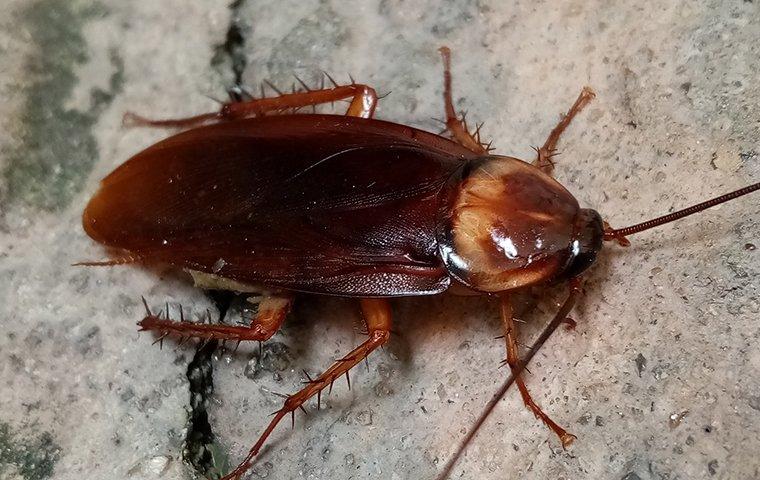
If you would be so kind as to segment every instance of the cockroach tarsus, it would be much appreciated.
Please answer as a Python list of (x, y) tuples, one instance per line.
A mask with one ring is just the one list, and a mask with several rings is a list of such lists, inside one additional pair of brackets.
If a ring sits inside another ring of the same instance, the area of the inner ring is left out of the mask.
[[(499, 302), (508, 364), (512, 372), (440, 475), (444, 479), (479, 427), (512, 383), (516, 383), (525, 405), (556, 434), (564, 448), (577, 437), (556, 423), (533, 400), (520, 373), (538, 349), (567, 317), (581, 289), (581, 274), (594, 263), (605, 240), (627, 245), (627, 237), (760, 189), (759, 183), (669, 215), (621, 229), (611, 229), (595, 210), (582, 209), (572, 195), (552, 177), (557, 143), (574, 118), (595, 96), (586, 86), (530, 162), (491, 154), (491, 147), (480, 139), (480, 125), (473, 132), (453, 107), (449, 49), (442, 46), (446, 137), (372, 118), (378, 98), (374, 88), (360, 84), (321, 86), (278, 96), (257, 98), (242, 90), (218, 111), (181, 119), (153, 120), (127, 113), (125, 125), (178, 128), (184, 130), (137, 154), (105, 178), (83, 213), (83, 228), (94, 240), (120, 252), (105, 262), (82, 262), (86, 265), (118, 265), (130, 263), (163, 263), (189, 272), (198, 287), (261, 294), (258, 311), (248, 326), (196, 323), (155, 315), (148, 311), (139, 328), (156, 332), (161, 342), (167, 336), (227, 341), (266, 341), (281, 328), (297, 292), (357, 298), (367, 327), (367, 339), (294, 394), (289, 395), (243, 461), (223, 479), (239, 478), (250, 466), (276, 425), (315, 395), (319, 406), (323, 390), (389, 340), (392, 322), (389, 297), (432, 295), (446, 292), (485, 295)], [(511, 296), (520, 289), (557, 282), (569, 283), (568, 298), (521, 362)], [(340, 100), (350, 101), (345, 116), (296, 113), (299, 109)]]

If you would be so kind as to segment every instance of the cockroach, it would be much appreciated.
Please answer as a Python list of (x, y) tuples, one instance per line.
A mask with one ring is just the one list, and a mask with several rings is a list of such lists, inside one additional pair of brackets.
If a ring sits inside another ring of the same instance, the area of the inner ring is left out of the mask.
[[(322, 391), (389, 340), (391, 325), (389, 298), (453, 293), (486, 295), (499, 303), (508, 363), (513, 372), (503, 391), (514, 381), (527, 407), (557, 435), (562, 446), (568, 446), (576, 437), (555, 422), (534, 402), (520, 374), (525, 363), (518, 358), (517, 331), (511, 302), (514, 292), (530, 287), (568, 281), (570, 294), (539, 341), (544, 341), (571, 310), (580, 290), (582, 274), (594, 263), (605, 241), (628, 245), (628, 236), (684, 217), (760, 189), (760, 182), (656, 219), (620, 229), (610, 228), (595, 210), (581, 208), (573, 195), (552, 177), (557, 142), (574, 117), (595, 97), (592, 89), (585, 87), (530, 163), (515, 158), (495, 155), (455, 112), (452, 102), (449, 50), (443, 46), (445, 131), (437, 134), (372, 118), (378, 97), (371, 86), (354, 83), (301, 90), (258, 99), (250, 95), (225, 103), (219, 111), (181, 119), (151, 120), (129, 113), (124, 119), (133, 125), (178, 128), (184, 130), (135, 155), (106, 177), (84, 211), (82, 224), (89, 237), (110, 248), (111, 259), (87, 265), (113, 265), (130, 263), (165, 264), (189, 272), (198, 287), (257, 293), (263, 297), (249, 326), (195, 323), (147, 313), (138, 326), (161, 335), (227, 341), (266, 341), (280, 328), (297, 293), (357, 298), (366, 323), (367, 339), (296, 393), (289, 395), (243, 461), (223, 479), (237, 479), (247, 470), (276, 426), (315, 395), (319, 404)], [(339, 100), (351, 100), (345, 115), (301, 113), (297, 110)]]

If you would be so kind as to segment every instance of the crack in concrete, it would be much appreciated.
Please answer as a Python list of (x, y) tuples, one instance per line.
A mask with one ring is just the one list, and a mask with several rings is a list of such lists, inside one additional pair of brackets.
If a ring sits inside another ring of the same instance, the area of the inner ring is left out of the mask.
[(230, 21), (224, 42), (220, 44), (216, 45), (211, 62), (211, 66), (218, 70), (222, 75), (226, 75), (225, 70), (228, 69), (232, 72), (232, 86), (241, 86), (243, 74), (247, 66), (248, 61), (245, 49), (246, 45), (246, 39), (250, 25), (240, 16), (240, 12), (246, 0), (235, 0), (229, 6), (231, 13)]
[[(190, 408), (185, 446), (184, 458), (200, 474), (204, 476), (219, 477), (226, 473), (226, 455), (220, 455), (220, 450), (215, 441), (215, 436), (212, 430), (207, 410), (208, 403), (214, 392), (213, 379), (213, 355), (218, 345), (217, 341), (214, 340), (202, 343), (197, 347), (194, 357), (188, 365), (186, 376), (189, 382), (190, 398)], [(209, 291), (208, 294), (216, 305), (219, 312), (219, 324), (224, 319), (234, 296), (232, 292), (218, 291)]]
[(184, 454), (185, 460), (189, 462), (198, 473), (205, 475), (214, 468), (214, 459), (210, 447), (214, 442), (215, 438), (209, 422), (207, 408), (208, 400), (214, 393), (213, 380), (213, 367), (212, 358), (217, 345), (217, 341), (210, 341), (198, 347), (192, 360), (188, 365), (186, 376), (189, 382), (190, 396), (190, 409), (187, 433), (185, 441), (186, 447)]

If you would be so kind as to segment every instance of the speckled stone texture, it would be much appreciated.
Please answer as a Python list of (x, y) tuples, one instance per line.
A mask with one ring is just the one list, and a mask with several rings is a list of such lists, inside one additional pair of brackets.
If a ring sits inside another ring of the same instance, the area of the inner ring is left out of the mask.
[[(127, 109), (157, 117), (192, 114), (219, 108), (208, 96), (221, 98), (236, 81), (256, 88), (263, 79), (289, 89), (294, 75), (315, 83), (323, 69), (344, 82), (349, 74), (385, 94), (376, 116), (435, 131), (442, 113), (439, 45), (453, 48), (455, 105), (482, 128), (498, 152), (528, 159), (584, 85), (592, 85), (598, 96), (561, 140), (556, 175), (583, 204), (598, 209), (615, 227), (630, 224), (760, 180), (760, 6), (750, 1), (661, 2), (543, 1), (340, 1), (105, 1), (5, 0), (0, 18), (0, 471), (0, 479), (201, 478), (198, 469), (212, 477), (240, 460), (283, 400), (274, 394), (296, 392), (301, 382), (362, 341), (355, 302), (329, 298), (301, 298), (282, 330), (259, 351), (256, 345), (197, 354), (194, 344), (154, 346), (150, 335), (136, 333), (143, 294), (157, 311), (166, 301), (197, 319), (208, 310), (218, 318), (215, 303), (182, 275), (161, 269), (71, 267), (72, 262), (106, 256), (80, 229), (80, 212), (100, 179), (121, 162), (170, 132), (122, 128), (121, 116)], [(633, 238), (632, 248), (608, 247), (587, 277), (585, 298), (573, 313), (578, 329), (558, 332), (536, 357), (527, 380), (539, 404), (579, 438), (568, 451), (524, 408), (516, 390), (507, 394), (455, 470), (452, 478), (754, 479), (760, 476), (760, 375), (758, 275), (760, 268), (760, 198), (756, 195)], [(507, 372), (497, 367), (504, 354), (496, 307), (485, 299), (445, 297), (394, 300), (396, 332), (389, 345), (352, 374), (352, 391), (339, 381), (318, 414), (312, 401), (293, 429), (278, 427), (249, 478), (380, 479), (433, 479)], [(563, 291), (556, 287), (536, 302), (525, 297), (523, 337), (527, 344), (549, 317)], [(212, 438), (197, 417), (206, 407)], [(182, 461), (189, 436), (195, 462)], [(236, 301), (228, 316), (238, 320), (242, 309)]]

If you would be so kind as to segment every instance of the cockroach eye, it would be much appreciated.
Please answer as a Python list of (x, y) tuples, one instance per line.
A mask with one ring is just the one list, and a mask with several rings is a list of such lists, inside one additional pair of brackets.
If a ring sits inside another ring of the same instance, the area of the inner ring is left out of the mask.
[(599, 213), (591, 209), (582, 209), (579, 213), (578, 218), (575, 224), (575, 237), (570, 246), (570, 258), (568, 264), (560, 276), (564, 279), (574, 278), (582, 273), (595, 262), (598, 253), (602, 247), (604, 235), (604, 226), (603, 221)]

